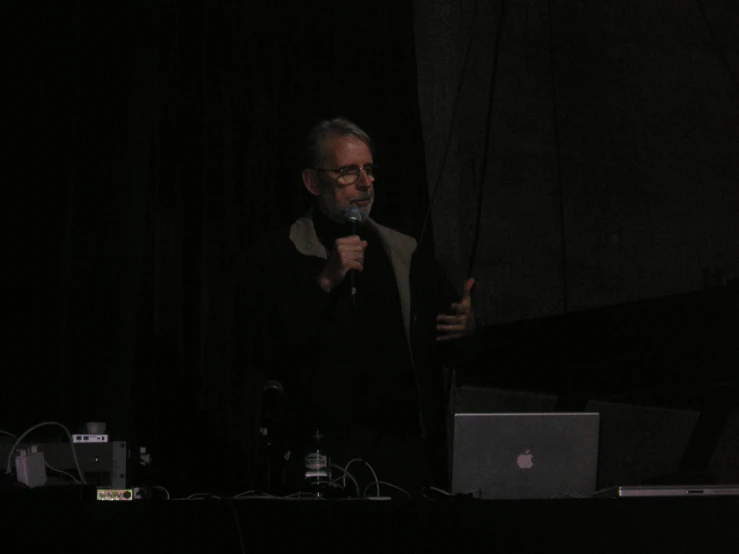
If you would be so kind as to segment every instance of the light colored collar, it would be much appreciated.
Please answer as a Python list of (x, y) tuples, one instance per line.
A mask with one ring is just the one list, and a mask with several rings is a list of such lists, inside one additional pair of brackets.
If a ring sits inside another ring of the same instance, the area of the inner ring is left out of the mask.
[[(410, 346), (410, 308), (411, 301), (409, 276), (412, 256), (417, 246), (417, 242), (414, 238), (377, 223), (370, 217), (366, 223), (380, 238), (391, 262), (398, 288), (406, 336)], [(291, 227), (289, 237), (299, 252), (304, 255), (317, 257), (326, 260), (328, 259), (328, 252), (318, 238), (313, 221), (313, 215), (312, 210), (295, 221)]]
[[(324, 259), (328, 259), (328, 252), (317, 236), (313, 219), (313, 211), (310, 210), (294, 222), (290, 229), (289, 237), (299, 252), (304, 255), (314, 256)], [(379, 224), (369, 217), (366, 224), (379, 235), (389, 254), (396, 251), (398, 256), (410, 267), (410, 259), (417, 246), (416, 240), (414, 238)]]

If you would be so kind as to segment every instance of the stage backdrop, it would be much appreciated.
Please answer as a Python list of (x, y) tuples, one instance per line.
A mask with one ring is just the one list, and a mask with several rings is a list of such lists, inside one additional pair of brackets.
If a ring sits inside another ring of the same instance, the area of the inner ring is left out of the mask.
[(176, 492), (252, 485), (257, 467), (255, 421), (260, 379), (239, 367), (233, 301), (248, 248), (266, 230), (286, 223), (306, 208), (296, 161), (304, 133), (316, 118), (346, 115), (365, 127), (379, 143), (376, 219), (419, 236), (432, 189), (440, 183), (425, 241), (433, 238), (446, 269), (457, 286), (470, 272), (479, 279), (475, 300), (484, 323), (504, 322), (694, 289), (737, 273), (737, 128), (736, 47), (729, 40), (738, 20), (736, 2), (649, 1), (578, 3), (558, 1), (456, 2), (315, 2), (293, 5), (222, 1), (29, 5), (12, 24), (16, 33), (10, 111), (20, 177), (7, 187), (12, 200), (6, 264), (8, 311), (0, 429), (17, 432), (41, 420), (60, 420), (74, 426), (93, 419), (107, 421), (111, 435), (150, 446), (158, 480)]
[(719, 284), (739, 274), (739, 157), (735, 154), (739, 138), (739, 44), (734, 37), (739, 26), (739, 3), (732, 0), (604, 0), (596, 2), (549, 0), (444, 1), (422, 0), (414, 3), (420, 101), (430, 189), (440, 183), (433, 211), (437, 251), (449, 273), (459, 280), (471, 271), (479, 281), (477, 301), (485, 323), (505, 322), (688, 292)]
[(135, 3), (61, 5), (26, 11), (22, 29), (35, 40), (23, 42), (17, 54), (22, 66), (17, 105), (22, 106), (20, 132), (31, 162), (20, 195), (14, 239), (12, 300), (17, 302), (9, 338), (7, 414), (0, 428), (17, 432), (41, 420), (106, 421), (112, 435), (150, 446), (162, 483), (191, 490), (200, 486), (246, 486), (253, 482), (256, 444), (255, 409), (260, 380), (235, 364), (241, 344), (234, 336), (234, 297), (250, 246), (269, 229), (287, 223), (308, 208), (308, 196), (301, 188), (299, 159), (306, 131), (317, 119), (345, 115), (364, 127), (378, 142), (377, 218), (409, 233), (420, 227), (428, 202), (418, 101), (411, 4), (317, 2), (290, 7), (270, 2), (159, 2), (147, 8)]

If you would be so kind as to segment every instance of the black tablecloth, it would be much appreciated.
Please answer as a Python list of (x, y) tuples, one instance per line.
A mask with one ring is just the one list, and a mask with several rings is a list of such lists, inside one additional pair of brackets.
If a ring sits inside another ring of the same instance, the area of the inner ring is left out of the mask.
[(45, 498), (35, 495), (0, 495), (1, 522), (3, 547), (20, 546), (24, 552), (74, 553), (93, 552), (224, 552), (285, 551), (345, 552), (375, 550), (414, 552), (511, 552), (520, 553), (554, 551), (579, 552), (712, 552), (739, 552), (739, 497), (692, 498), (572, 499), (500, 501), (453, 498), (416, 502), (404, 501), (287, 499), (260, 498), (113, 502)]

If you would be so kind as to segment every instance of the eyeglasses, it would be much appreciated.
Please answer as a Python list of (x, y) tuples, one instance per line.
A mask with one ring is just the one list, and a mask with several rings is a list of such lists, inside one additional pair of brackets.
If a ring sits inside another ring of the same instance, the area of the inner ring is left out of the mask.
[(338, 169), (334, 169), (314, 168), (315, 171), (322, 172), (327, 172), (338, 173), (339, 175), (336, 180), (341, 184), (347, 186), (354, 184), (358, 181), (363, 169), (367, 176), (371, 181), (375, 181), (378, 166), (374, 164), (366, 164), (363, 166), (358, 166), (354, 165), (348, 166)]

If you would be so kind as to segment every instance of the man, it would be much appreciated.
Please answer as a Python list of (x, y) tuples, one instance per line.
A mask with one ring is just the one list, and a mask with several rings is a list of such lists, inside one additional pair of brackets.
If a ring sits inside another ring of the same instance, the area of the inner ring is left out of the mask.
[[(424, 485), (446, 486), (445, 419), (449, 380), (441, 363), (458, 353), (457, 346), (473, 333), (476, 324), (470, 295), (475, 280), (465, 282), (461, 301), (456, 297), (432, 257), (419, 252), (414, 238), (375, 223), (370, 217), (377, 171), (371, 138), (353, 122), (339, 118), (318, 123), (308, 135), (302, 182), (315, 201), (312, 210), (287, 229), (277, 230), (259, 244), (252, 258), (249, 313), (250, 361), (265, 378), (278, 381), (284, 386), (283, 404), (288, 416), (288, 447), (293, 458), (298, 459), (317, 442), (339, 465), (358, 457), (373, 465), (379, 479), (418, 493)], [(354, 233), (347, 214), (361, 220)], [(358, 467), (351, 472), (361, 474), (364, 470)]]

